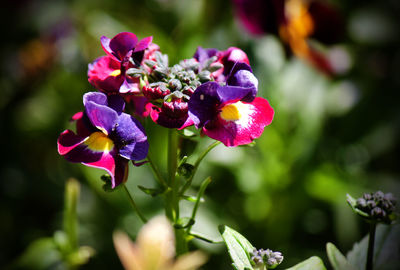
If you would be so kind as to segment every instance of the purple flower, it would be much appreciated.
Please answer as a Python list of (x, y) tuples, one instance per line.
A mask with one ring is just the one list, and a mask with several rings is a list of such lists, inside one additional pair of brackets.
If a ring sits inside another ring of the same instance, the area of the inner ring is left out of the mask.
[(77, 134), (70, 130), (66, 130), (62, 132), (58, 140), (58, 150), (59, 154), (65, 157), (68, 161), (73, 162), (81, 163), (85, 165), (106, 170), (111, 175), (112, 181), (112, 188), (126, 181), (128, 173), (128, 164), (129, 160), (135, 161), (144, 159), (147, 155), (149, 145), (143, 128), (139, 122), (131, 116), (123, 112), (125, 104), (123, 100), (120, 96), (114, 95), (108, 96), (102, 93), (96, 92), (89, 92), (84, 95), (83, 100), (85, 112), (74, 115), (73, 120), (77, 120)]
[(248, 65), (241, 63), (234, 66), (231, 73), (227, 79), (227, 85), (221, 85), (216, 82), (208, 82), (198, 87), (189, 101), (189, 115), (197, 128), (201, 128), (204, 134), (214, 139), (221, 141), (227, 146), (234, 146), (247, 144), (251, 142), (256, 138), (260, 137), (265, 127), (272, 122), (274, 111), (266, 99), (256, 97), (258, 82), (252, 73)]
[(249, 65), (249, 60), (246, 54), (243, 50), (235, 47), (230, 47), (224, 51), (220, 51), (214, 48), (208, 48), (204, 49), (200, 45), (193, 56), (200, 64), (201, 69), (208, 62), (211, 57), (216, 57), (216, 60), (210, 66), (223, 66), (210, 74), (213, 79), (219, 82), (225, 82), (227, 76), (231, 73), (233, 66), (237, 63), (243, 63)]
[(151, 57), (144, 51), (150, 47), (154, 50), (154, 48), (159, 46), (150, 46), (152, 43), (152, 37), (147, 37), (139, 41), (134, 33), (123, 32), (110, 39), (104, 36), (101, 37), (101, 44), (107, 55), (99, 58), (89, 65), (88, 74), (88, 79), (91, 84), (100, 90), (105, 92), (128, 93), (139, 93), (139, 79), (127, 75), (126, 72), (130, 67), (140, 66), (145, 56)]

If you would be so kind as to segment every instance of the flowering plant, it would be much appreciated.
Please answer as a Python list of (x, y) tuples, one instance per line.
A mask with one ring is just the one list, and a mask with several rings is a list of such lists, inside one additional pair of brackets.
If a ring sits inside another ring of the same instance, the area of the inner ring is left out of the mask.
[[(245, 52), (233, 46), (225, 50), (198, 47), (191, 58), (182, 60), (177, 64), (170, 66), (168, 56), (162, 53), (151, 37), (139, 40), (134, 33), (122, 32), (111, 38), (101, 37), (101, 45), (106, 54), (89, 64), (88, 81), (99, 91), (84, 93), (83, 100), (84, 110), (72, 116), (71, 120), (76, 124), (75, 132), (69, 129), (62, 132), (58, 139), (58, 153), (69, 161), (104, 170), (106, 174), (102, 176), (105, 190), (112, 191), (120, 187), (124, 188), (137, 215), (145, 225), (138, 235), (136, 244), (132, 243), (128, 236), (120, 232), (114, 234), (114, 245), (123, 265), (127, 269), (197, 269), (206, 261), (203, 253), (188, 253), (190, 240), (196, 238), (211, 243), (217, 242), (192, 230), (200, 203), (212, 177), (207, 177), (201, 184), (195, 197), (188, 196), (186, 192), (192, 185), (192, 181), (204, 157), (215, 147), (221, 143), (227, 147), (233, 147), (251, 144), (263, 134), (265, 128), (273, 122), (274, 110), (266, 98), (257, 97), (258, 83)], [(236, 269), (272, 269), (278, 266), (284, 258), (281, 252), (255, 248), (244, 236), (227, 226), (221, 224), (219, 231)], [(125, 184), (128, 178), (130, 160), (134, 166), (149, 165), (155, 176), (157, 188), (138, 187), (148, 195), (163, 197), (166, 218), (159, 217), (147, 222), (147, 218), (140, 210)], [(349, 197), (349, 203), (356, 212), (373, 223), (373, 235), (377, 222), (391, 223), (394, 219), (393, 211), (395, 202), (389, 195), (378, 193), (374, 195), (369, 194), (358, 200)], [(159, 171), (160, 166), (152, 158), (146, 129), (151, 122), (168, 130), (166, 164), (167, 172)], [(73, 221), (65, 229), (71, 245), (63, 251), (71, 266), (84, 264), (94, 251), (87, 248), (78, 248)], [(196, 137), (201, 138), (205, 136), (215, 140), (199, 156), (194, 164), (188, 163), (188, 157), (183, 148), (183, 143)], [(354, 263), (350, 258), (346, 259), (330, 242), (327, 246), (328, 256), (335, 269), (350, 269)], [(289, 269), (326, 269), (321, 259), (315, 256)], [(180, 202), (185, 199), (194, 202), (190, 217), (181, 216)], [(368, 258), (367, 269), (372, 269), (372, 252), (368, 246)]]
[[(186, 197), (185, 191), (191, 186), (193, 178), (202, 160), (209, 151), (221, 142), (226, 146), (231, 147), (249, 144), (262, 135), (264, 128), (272, 122), (274, 111), (265, 98), (257, 97), (258, 81), (253, 73), (246, 53), (239, 48), (231, 47), (223, 51), (198, 47), (192, 58), (185, 59), (172, 66), (169, 65), (168, 56), (161, 52), (159, 46), (152, 42), (152, 36), (139, 41), (135, 34), (123, 31), (112, 38), (101, 37), (101, 45), (106, 54), (89, 64), (88, 81), (99, 91), (86, 93), (83, 97), (84, 110), (75, 114), (72, 119), (76, 124), (76, 133), (69, 129), (62, 132), (58, 140), (58, 153), (69, 161), (101, 169), (108, 173), (101, 178), (106, 182), (105, 187), (111, 190), (121, 185), (128, 191), (124, 184), (128, 175), (129, 161), (138, 166), (149, 163), (159, 185), (159, 189), (140, 188), (145, 192), (154, 196), (159, 195), (164, 197), (166, 215), (174, 227), (178, 255), (187, 252), (189, 238), (199, 237), (190, 231), (195, 221), (197, 209), (204, 192), (211, 179), (207, 178), (201, 186), (193, 208), (191, 217), (186, 219), (180, 216), (179, 201)], [(144, 125), (148, 117), (155, 123), (168, 129), (168, 139), (167, 174), (162, 173), (149, 155), (149, 145)], [(181, 153), (181, 142), (189, 136), (207, 136), (215, 140), (203, 153), (194, 165), (185, 161), (189, 158)], [(143, 222), (147, 221), (131, 197), (131, 201), (137, 214)]]

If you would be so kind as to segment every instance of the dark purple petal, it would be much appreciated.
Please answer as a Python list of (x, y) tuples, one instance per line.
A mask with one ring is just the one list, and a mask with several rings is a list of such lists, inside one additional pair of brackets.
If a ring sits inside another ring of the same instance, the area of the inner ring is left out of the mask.
[(119, 95), (109, 95), (108, 98), (107, 103), (108, 101), (108, 106), (116, 111), (119, 116), (124, 110), (125, 106), (125, 102), (123, 98)]
[(119, 155), (123, 157), (134, 161), (135, 160), (141, 160), (145, 158), (146, 158), (148, 152), (149, 146), (149, 144), (147, 140), (146, 141), (140, 142), (134, 142), (127, 145), (121, 148), (119, 152)]
[(119, 155), (127, 159), (132, 160), (141, 160), (147, 156), (148, 146), (147, 137), (141, 124), (134, 118), (126, 113), (122, 113), (118, 118), (118, 124), (113, 135), (114, 141), (118, 146), (120, 150)]
[(78, 163), (91, 163), (100, 161), (104, 153), (91, 150), (84, 142), (78, 145), (77, 145), (67, 153), (63, 155), (65, 159), (71, 162)]
[(218, 107), (221, 103), (221, 99), (217, 92), (220, 87), (219, 83), (213, 82), (208, 82), (199, 86), (195, 91), (191, 97), (188, 103), (189, 112), (189, 116), (193, 121), (196, 127), (198, 128), (204, 125), (208, 121), (216, 116)]
[(117, 123), (118, 115), (116, 111), (106, 105), (108, 105), (107, 97), (105, 94), (97, 92), (90, 92), (84, 95), (84, 101), (85, 111), (90, 121), (95, 127), (99, 129), (106, 134), (109, 135)]
[(84, 106), (85, 106), (90, 102), (97, 103), (95, 104), (107, 106), (114, 110), (120, 115), (123, 111), (125, 107), (125, 103), (122, 97), (116, 94), (107, 95), (103, 93), (99, 92), (89, 92), (84, 95), (83, 100)]
[(222, 104), (231, 103), (233, 103), (243, 99), (244, 98), (252, 94), (252, 88), (249, 88), (237, 86), (231, 86), (228, 85), (224, 86), (219, 86), (217, 90), (217, 94)]
[(59, 155), (64, 155), (71, 151), (73, 149), (78, 145), (82, 143), (85, 139), (85, 137), (82, 137), (77, 135), (73, 132), (70, 130), (65, 130), (65, 131), (61, 133), (57, 141), (58, 151)]
[(118, 59), (122, 61), (128, 54), (128, 53), (134, 49), (138, 41), (138, 40), (135, 34), (128, 32), (122, 32), (113, 37), (109, 43), (109, 47), (111, 50), (113, 55), (117, 57)]
[(117, 156), (113, 159), (115, 159), (115, 168), (114, 175), (112, 175), (112, 188), (114, 188), (119, 185), (125, 182), (126, 182), (128, 176), (129, 166), (128, 167), (129, 162), (128, 160), (119, 156)]
[(253, 75), (251, 68), (247, 64), (243, 63), (236, 63), (232, 69), (231, 73), (230, 74), (227, 78), (227, 82), (226, 83), (231, 86), (237, 86), (250, 89), (250, 92), (246, 96), (241, 99), (246, 102), (251, 102), (256, 96), (258, 89), (258, 82), (257, 78)]

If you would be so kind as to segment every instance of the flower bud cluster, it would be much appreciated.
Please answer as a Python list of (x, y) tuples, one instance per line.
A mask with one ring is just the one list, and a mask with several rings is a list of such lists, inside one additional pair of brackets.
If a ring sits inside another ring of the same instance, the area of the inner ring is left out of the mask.
[(386, 193), (385, 195), (382, 191), (378, 191), (374, 193), (365, 193), (362, 197), (357, 199), (355, 207), (356, 208), (367, 214), (369, 218), (378, 222), (391, 223), (393, 219), (393, 213), (395, 209), (396, 200), (391, 193)]
[(251, 255), (251, 259), (254, 263), (257, 268), (262, 269), (263, 269), (264, 265), (267, 269), (272, 269), (279, 265), (283, 260), (283, 255), (279, 252), (273, 252), (272, 250), (268, 249), (264, 250), (262, 249), (256, 250), (258, 249), (254, 249)]
[[(180, 99), (185, 102), (189, 100), (195, 89), (203, 83), (212, 80), (211, 73), (215, 68), (208, 65), (201, 68), (199, 62), (193, 58), (180, 61), (180, 63), (168, 68), (168, 59), (167, 55), (164, 55), (159, 52), (156, 52), (156, 61), (150, 60), (145, 61), (145, 63), (150, 69), (148, 77), (149, 84), (143, 87), (142, 91), (145, 97), (152, 101), (163, 99), (168, 102), (172, 100)], [(217, 59), (211, 59), (215, 61)]]

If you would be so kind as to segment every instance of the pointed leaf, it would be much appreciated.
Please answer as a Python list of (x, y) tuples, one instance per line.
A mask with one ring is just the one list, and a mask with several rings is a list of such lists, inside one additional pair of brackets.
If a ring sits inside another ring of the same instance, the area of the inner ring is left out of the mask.
[[(388, 225), (378, 224), (376, 229), (375, 240), (374, 257), (373, 262), (374, 270), (384, 270), (398, 269), (400, 259), (400, 255), (398, 251), (400, 248), (400, 224)], [(353, 248), (347, 255), (348, 262), (353, 265), (358, 269), (365, 269), (366, 256), (367, 254), (369, 236), (367, 235), (359, 242), (354, 244)]]
[(326, 270), (322, 260), (318, 257), (316, 256), (314, 256), (290, 268), (286, 269), (287, 270)]
[(339, 251), (335, 245), (331, 243), (327, 243), (326, 248), (328, 257), (331, 264), (334, 270), (356, 270), (356, 268), (349, 263), (344, 255)]
[(220, 225), (219, 228), (220, 233), (227, 247), (235, 268), (239, 270), (253, 269), (250, 259), (250, 254), (254, 249), (250, 242), (243, 236), (234, 230), (224, 225)]

